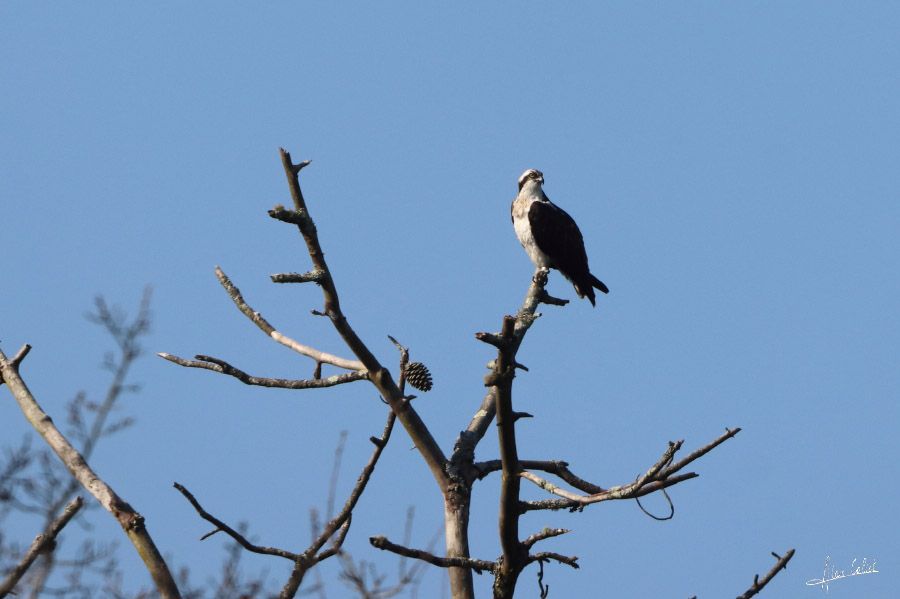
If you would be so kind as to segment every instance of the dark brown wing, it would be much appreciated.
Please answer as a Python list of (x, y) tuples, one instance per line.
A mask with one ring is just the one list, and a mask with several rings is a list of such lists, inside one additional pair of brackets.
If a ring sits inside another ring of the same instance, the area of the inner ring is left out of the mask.
[(590, 273), (582, 235), (576, 223), (568, 213), (548, 201), (534, 201), (530, 207), (528, 216), (532, 234), (537, 245), (552, 261), (551, 266), (559, 271), (572, 282), (579, 296), (587, 296), (593, 305), (595, 297), (593, 287), (597, 287), (606, 293), (606, 286)]
[(538, 247), (553, 260), (552, 266), (564, 274), (567, 278), (572, 279), (574, 274), (585, 274), (589, 272), (588, 261), (581, 232), (575, 222), (568, 213), (548, 201), (534, 201), (530, 207), (528, 216), (532, 234)]

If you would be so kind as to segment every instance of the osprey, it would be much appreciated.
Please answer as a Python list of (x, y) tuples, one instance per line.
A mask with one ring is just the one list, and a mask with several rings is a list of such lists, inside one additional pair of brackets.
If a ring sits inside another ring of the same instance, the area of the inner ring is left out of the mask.
[(511, 206), (512, 221), (518, 239), (536, 267), (545, 269), (554, 268), (560, 271), (574, 286), (576, 292), (580, 298), (586, 297), (595, 306), (595, 287), (605, 294), (609, 291), (606, 285), (590, 273), (582, 235), (577, 225), (570, 215), (552, 203), (543, 192), (543, 173), (534, 169), (528, 169), (518, 179), (518, 194)]

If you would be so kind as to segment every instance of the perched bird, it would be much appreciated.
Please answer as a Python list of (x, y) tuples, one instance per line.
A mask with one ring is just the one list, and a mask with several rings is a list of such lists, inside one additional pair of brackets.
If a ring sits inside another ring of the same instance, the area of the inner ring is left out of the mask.
[(580, 298), (586, 297), (595, 306), (594, 287), (604, 293), (610, 292), (606, 285), (590, 273), (582, 235), (577, 225), (570, 215), (550, 201), (542, 189), (543, 173), (534, 169), (527, 169), (518, 180), (518, 194), (511, 206), (512, 221), (518, 239), (536, 267), (548, 269), (554, 268), (561, 272), (574, 286), (576, 292)]

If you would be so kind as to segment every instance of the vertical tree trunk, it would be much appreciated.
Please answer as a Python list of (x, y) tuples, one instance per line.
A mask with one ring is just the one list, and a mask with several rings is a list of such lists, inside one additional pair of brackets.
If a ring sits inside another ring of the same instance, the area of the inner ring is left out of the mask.
[[(444, 506), (446, 550), (447, 557), (469, 557), (468, 529), (470, 504), (470, 489), (460, 484), (453, 484), (448, 489), (445, 497)], [(474, 599), (472, 571), (467, 568), (449, 568), (449, 576), (452, 599)]]

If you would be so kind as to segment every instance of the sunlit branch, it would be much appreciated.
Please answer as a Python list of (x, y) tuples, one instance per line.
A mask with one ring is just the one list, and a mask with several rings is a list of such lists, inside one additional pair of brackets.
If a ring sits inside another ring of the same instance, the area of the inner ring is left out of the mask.
[(274, 340), (296, 352), (311, 358), (317, 362), (330, 364), (337, 367), (349, 370), (364, 370), (365, 368), (359, 360), (351, 360), (318, 350), (309, 346), (300, 343), (278, 331), (258, 312), (252, 309), (244, 299), (240, 291), (231, 281), (221, 268), (217, 266), (215, 270), (216, 277), (241, 312), (266, 334)]

